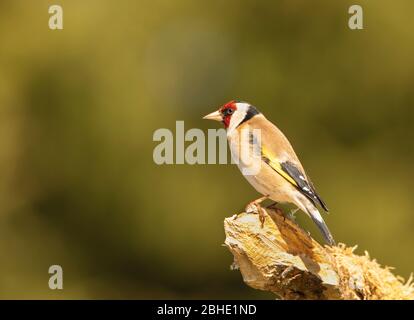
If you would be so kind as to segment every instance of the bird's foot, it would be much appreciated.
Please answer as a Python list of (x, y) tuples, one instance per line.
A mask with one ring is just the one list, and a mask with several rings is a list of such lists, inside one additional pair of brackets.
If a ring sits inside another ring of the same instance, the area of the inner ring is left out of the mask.
[(275, 210), (279, 209), (277, 207), (278, 202), (273, 202), (273, 203), (267, 206), (266, 208)]
[(261, 223), (261, 228), (265, 227), (264, 226), (264, 223), (266, 218), (266, 214), (264, 209), (259, 205), (258, 207), (259, 213), (259, 219)]
[(261, 227), (263, 228), (266, 216), (266, 214), (264, 210), (261, 206), (260, 203), (269, 197), (267, 196), (265, 196), (251, 202), (247, 205), (245, 209), (246, 213), (250, 213), (259, 214), (259, 218), (261, 223)]
[(258, 206), (260, 206), (259, 204), (252, 202), (248, 204), (245, 208), (245, 212), (249, 214), (258, 214), (259, 212)]

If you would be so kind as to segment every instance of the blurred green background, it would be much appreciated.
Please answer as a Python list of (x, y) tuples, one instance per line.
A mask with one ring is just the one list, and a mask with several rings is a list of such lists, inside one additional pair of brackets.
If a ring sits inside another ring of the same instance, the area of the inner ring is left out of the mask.
[[(0, 298), (275, 298), (271, 294), (251, 289), (244, 285), (239, 272), (228, 270), (233, 258), (224, 246), (223, 219), (239, 211), (258, 195), (233, 165), (154, 165), (152, 155), (156, 142), (152, 141), (153, 132), (159, 128), (175, 129), (175, 120), (184, 120), (186, 128), (219, 128), (218, 124), (201, 120), (202, 116), (235, 98), (251, 102), (280, 127), (290, 139), (318, 190), (330, 207), (331, 213), (326, 220), (337, 240), (352, 245), (358, 244), (359, 254), (366, 250), (381, 263), (395, 267), (395, 272), (407, 278), (414, 269), (414, 202), (413, 193), (414, 128), (414, 2), (409, 0), (389, 1), (357, 1), (364, 9), (364, 30), (351, 31), (348, 27), (348, 8), (356, 1), (170, 0), (110, 1), (106, 0), (34, 1), (1, 0), (0, 9)], [(48, 267), (53, 264), (61, 264), (64, 271), (64, 291), (53, 291), (48, 288)], [(48, 27), (48, 6), (62, 4), (64, 12), (64, 31), (51, 31)], [(298, 214), (298, 222), (320, 240), (319, 232), (304, 214)]]

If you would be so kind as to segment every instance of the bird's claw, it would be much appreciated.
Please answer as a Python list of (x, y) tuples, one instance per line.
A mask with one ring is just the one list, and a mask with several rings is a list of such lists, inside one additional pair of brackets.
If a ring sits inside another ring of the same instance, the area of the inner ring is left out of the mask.
[(259, 219), (261, 223), (261, 228), (265, 227), (264, 226), (265, 221), (266, 217), (266, 216), (263, 209), (262, 209), (260, 210), (259, 211)]
[(259, 219), (261, 223), (261, 227), (263, 228), (266, 216), (265, 212), (264, 214), (264, 209), (258, 203), (252, 202), (247, 205), (245, 209), (246, 213), (251, 214), (259, 214)]
[(245, 209), (246, 213), (251, 214), (255, 214), (259, 213), (258, 204), (254, 203), (249, 203), (246, 207)]

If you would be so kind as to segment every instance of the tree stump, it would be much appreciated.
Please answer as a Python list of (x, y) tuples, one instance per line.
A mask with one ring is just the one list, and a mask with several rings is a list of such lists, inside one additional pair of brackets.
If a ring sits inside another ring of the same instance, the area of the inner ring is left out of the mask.
[(226, 237), (225, 244), (234, 256), (233, 268), (239, 269), (246, 284), (253, 288), (272, 292), (282, 299), (352, 299), (365, 300), (388, 299), (414, 299), (414, 289), (412, 284), (412, 276), (405, 284), (402, 278), (394, 275), (389, 268), (380, 266), (375, 260), (370, 258), (367, 252), (361, 256), (354, 254), (355, 247), (348, 247), (342, 243), (333, 247), (321, 245), (313, 239), (293, 221), (272, 209), (263, 208), (267, 213), (263, 229), (257, 214), (242, 213), (237, 216), (226, 218), (224, 224)]

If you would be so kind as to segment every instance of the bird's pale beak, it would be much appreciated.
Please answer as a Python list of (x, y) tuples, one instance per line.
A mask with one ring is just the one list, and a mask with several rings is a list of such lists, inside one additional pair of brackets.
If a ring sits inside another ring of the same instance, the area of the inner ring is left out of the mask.
[(203, 117), (203, 119), (219, 121), (222, 121), (223, 119), (221, 113), (218, 111), (214, 111), (216, 112), (213, 112)]

